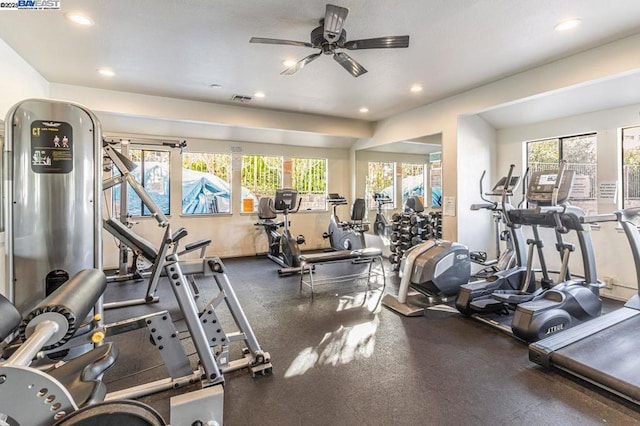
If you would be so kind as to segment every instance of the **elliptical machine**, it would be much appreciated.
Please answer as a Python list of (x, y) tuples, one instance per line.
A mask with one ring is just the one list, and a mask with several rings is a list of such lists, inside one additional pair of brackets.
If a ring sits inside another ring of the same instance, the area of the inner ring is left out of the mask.
[(322, 235), (324, 239), (329, 238), (332, 249), (337, 251), (344, 250), (356, 250), (366, 248), (364, 233), (370, 228), (368, 223), (364, 221), (366, 214), (366, 207), (365, 200), (361, 198), (357, 198), (353, 204), (350, 222), (340, 221), (336, 211), (337, 206), (347, 204), (346, 198), (336, 193), (329, 193), (327, 199), (328, 203), (332, 205), (332, 213), (329, 224), (328, 231)]
[[(527, 193), (527, 200), (537, 206), (529, 209), (516, 209), (506, 212), (509, 226), (517, 230), (523, 225), (532, 227), (534, 238), (526, 241), (529, 247), (526, 267), (520, 266), (511, 270), (501, 271), (489, 279), (462, 285), (455, 305), (460, 312), (497, 328), (527, 342), (533, 342), (600, 315), (602, 304), (598, 289), (603, 285), (597, 278), (594, 254), (589, 231), (588, 219), (583, 211), (577, 207), (565, 204), (569, 197), (574, 171), (565, 169), (566, 163), (562, 162), (558, 170), (537, 171), (532, 174)], [(539, 236), (538, 227), (553, 228), (556, 235), (556, 248), (560, 255), (562, 263), (558, 276), (559, 283), (555, 285), (549, 277), (542, 251), (543, 243)], [(568, 266), (570, 253), (576, 250), (573, 244), (563, 242), (562, 235), (574, 231), (578, 238), (585, 278), (573, 279)], [(537, 289), (533, 267), (533, 250), (537, 250), (543, 276)]]
[[(501, 228), (506, 224), (507, 220), (501, 204), (501, 199), (505, 186), (507, 177), (503, 176), (493, 187), (490, 192), (484, 192), (483, 187), (483, 181), (487, 171), (483, 171), (480, 180), (480, 197), (485, 203), (480, 203), (472, 204), (470, 208), (472, 211), (485, 210), (491, 211), (494, 224), (496, 256), (496, 259), (488, 259), (487, 252), (477, 251), (470, 252), (470, 258), (472, 262), (483, 268), (479, 271), (474, 273), (472, 278), (479, 279), (486, 278), (498, 271), (510, 269), (517, 266), (517, 256), (511, 230)], [(511, 176), (510, 181), (506, 187), (507, 194), (512, 193), (519, 185), (521, 180), (519, 176)], [(498, 202), (485, 197), (500, 197)], [(501, 241), (504, 241), (506, 246), (504, 250), (501, 250)], [(523, 187), (523, 199), (518, 206), (518, 209), (524, 201), (524, 184)], [(528, 170), (522, 180), (524, 181), (528, 174)]]
[(385, 204), (392, 204), (393, 200), (385, 194), (380, 193), (376, 193), (372, 196), (377, 205), (377, 210), (376, 217), (374, 223), (374, 231), (383, 241), (387, 246), (389, 243), (389, 237), (391, 230), (391, 226), (388, 222), (382, 211)]
[[(305, 243), (305, 238), (303, 235), (293, 236), (290, 231), (290, 222), (288, 216), (289, 214), (298, 212), (301, 201), (298, 197), (298, 193), (297, 189), (286, 188), (276, 190), (275, 196), (273, 200), (269, 197), (262, 197), (259, 201), (258, 214), (261, 221), (255, 224), (257, 226), (262, 226), (267, 234), (269, 247), (267, 255), (270, 259), (282, 267), (277, 273), (282, 276), (300, 272), (300, 245)], [(277, 213), (282, 213), (284, 217), (284, 221), (274, 221), (277, 217)], [(278, 231), (279, 227), (285, 227), (281, 235)]]

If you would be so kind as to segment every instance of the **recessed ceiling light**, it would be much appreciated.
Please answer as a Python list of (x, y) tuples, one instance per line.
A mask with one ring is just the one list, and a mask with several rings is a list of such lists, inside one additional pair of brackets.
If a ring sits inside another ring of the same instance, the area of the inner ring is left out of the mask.
[(291, 59), (287, 59), (282, 62), (282, 64), (286, 67), (290, 67), (294, 66), (297, 62), (296, 60)]
[(420, 85), (416, 84), (412, 86), (411, 85), (410, 91), (416, 93), (421, 92), (423, 89), (424, 88)]
[(71, 21), (77, 24), (84, 26), (91, 26), (95, 24), (94, 20), (88, 16), (77, 12), (70, 12), (66, 14), (65, 13), (66, 18)]
[(256, 98), (263, 98), (265, 97), (265, 93), (260, 91), (256, 92), (252, 95)]
[(103, 69), (98, 69), (98, 73), (103, 76), (108, 77), (112, 77), (115, 75), (114, 71), (110, 70), (111, 69), (101, 68)]
[(214, 89), (218, 89), (223, 87), (222, 86), (221, 84), (212, 83), (214, 84), (210, 84), (210, 87)]
[(564, 31), (569, 30), (575, 28), (581, 24), (581, 20), (576, 18), (571, 18), (573, 19), (569, 19), (562, 21), (555, 26), (555, 30), (558, 31)]
[(359, 110), (360, 113), (368, 113), (369, 111), (370, 110), (366, 107), (361, 107)]

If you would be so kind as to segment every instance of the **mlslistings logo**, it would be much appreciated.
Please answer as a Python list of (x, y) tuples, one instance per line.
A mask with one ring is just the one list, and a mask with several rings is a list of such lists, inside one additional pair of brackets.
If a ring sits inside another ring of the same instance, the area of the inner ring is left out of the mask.
[(39, 10), (60, 9), (61, 0), (16, 0), (18, 1), (0, 2), (0, 10), (23, 10), (27, 9), (34, 10)]

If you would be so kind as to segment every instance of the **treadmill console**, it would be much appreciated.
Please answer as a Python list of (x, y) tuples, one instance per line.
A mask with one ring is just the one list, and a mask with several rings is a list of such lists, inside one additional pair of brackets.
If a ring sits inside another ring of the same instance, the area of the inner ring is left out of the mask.
[(297, 202), (298, 192), (296, 189), (286, 188), (281, 189), (277, 189), (275, 194), (274, 205), (274, 209), (278, 211), (291, 210), (295, 208)]
[[(543, 171), (536, 171), (531, 174), (527, 191), (527, 200), (539, 206), (549, 206), (553, 205), (553, 196), (558, 177), (558, 170), (545, 170)], [(562, 180), (557, 189), (557, 204), (562, 204), (566, 202), (570, 196), (574, 175), (574, 171), (565, 169)]]

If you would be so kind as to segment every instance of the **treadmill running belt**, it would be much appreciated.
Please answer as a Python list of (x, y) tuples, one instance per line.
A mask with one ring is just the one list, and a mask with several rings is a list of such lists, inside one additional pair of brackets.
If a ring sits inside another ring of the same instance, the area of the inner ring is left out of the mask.
[(640, 340), (636, 338), (640, 324), (640, 316), (636, 316), (582, 340), (554, 352), (551, 356), (552, 363), (558, 367), (614, 392), (637, 403), (640, 403)]

